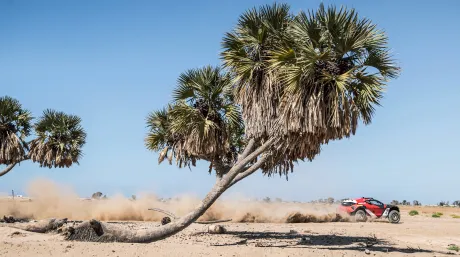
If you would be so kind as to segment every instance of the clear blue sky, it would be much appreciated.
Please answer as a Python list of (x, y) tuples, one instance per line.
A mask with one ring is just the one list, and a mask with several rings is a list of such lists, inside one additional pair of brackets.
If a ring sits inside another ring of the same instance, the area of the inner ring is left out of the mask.
[[(248, 8), (272, 1), (73, 1), (24, 1), (0, 0), (0, 94), (15, 97), (37, 117), (46, 107), (80, 115), (88, 135), (81, 165), (66, 169), (43, 169), (32, 163), (25, 163), (0, 179), (0, 192), (25, 190), (29, 182), (37, 178), (46, 178), (71, 186), (82, 196), (87, 196), (96, 191), (101, 191), (109, 195), (118, 192), (129, 195), (142, 191), (152, 191), (164, 197), (187, 193), (204, 196), (216, 179), (207, 173), (207, 165), (202, 163), (191, 171), (166, 164), (157, 165), (157, 154), (146, 151), (143, 140), (146, 133), (145, 118), (150, 111), (160, 108), (171, 100), (171, 93), (178, 75), (184, 70), (210, 64), (219, 65), (220, 43), (223, 35), (233, 27), (241, 13)], [(324, 197), (372, 196), (387, 201), (394, 199), (420, 200), (424, 203), (460, 199), (460, 144), (459, 83), (460, 1), (363, 1), (333, 1), (356, 8), (360, 15), (370, 18), (388, 33), (391, 47), (402, 68), (402, 74), (398, 79), (391, 82), (381, 108), (377, 109), (374, 121), (370, 126), (359, 128), (356, 136), (324, 146), (321, 154), (311, 163), (300, 163), (288, 179), (263, 177), (259, 172), (231, 189), (227, 196), (238, 193), (253, 197), (267, 196), (293, 200), (309, 200)], [(304, 1), (288, 1), (294, 12), (318, 7), (320, 1)]]

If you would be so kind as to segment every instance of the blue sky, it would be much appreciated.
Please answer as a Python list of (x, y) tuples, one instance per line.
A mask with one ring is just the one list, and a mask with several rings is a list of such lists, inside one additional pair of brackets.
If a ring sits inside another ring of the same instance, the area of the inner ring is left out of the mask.
[[(216, 179), (207, 173), (207, 164), (201, 163), (191, 171), (166, 164), (157, 165), (157, 154), (146, 150), (142, 141), (146, 133), (145, 118), (150, 111), (163, 107), (169, 100), (178, 75), (186, 69), (219, 64), (220, 43), (224, 33), (232, 29), (239, 15), (248, 8), (273, 1), (50, 1), (22, 1), (6, 0), (0, 2), (0, 95), (8, 95), (16, 98), (37, 117), (46, 107), (80, 115), (88, 135), (81, 164), (67, 169), (46, 169), (32, 163), (24, 163), (0, 179), (0, 192), (15, 190), (23, 193), (30, 182), (38, 178), (46, 178), (69, 186), (85, 197), (98, 190), (110, 195), (118, 192), (129, 195), (144, 191), (150, 191), (162, 196), (170, 196), (187, 193), (204, 196)], [(401, 76), (390, 83), (382, 107), (378, 108), (373, 123), (369, 126), (359, 128), (356, 136), (324, 146), (321, 154), (311, 163), (300, 163), (289, 177), (289, 181), (278, 177), (267, 178), (258, 173), (234, 186), (226, 195), (241, 194), (251, 197), (279, 197), (285, 199), (302, 201), (332, 196), (338, 198), (346, 197), (371, 196), (387, 201), (394, 199), (418, 200), (428, 203), (459, 198), (460, 165), (459, 136), (460, 126), (459, 85), (460, 59), (459, 42), (460, 2), (455, 0), (439, 2), (429, 1), (323, 1), (356, 8), (360, 15), (369, 18), (388, 33), (391, 47), (402, 68)], [(321, 1), (288, 1), (294, 13), (300, 10), (316, 9)]]

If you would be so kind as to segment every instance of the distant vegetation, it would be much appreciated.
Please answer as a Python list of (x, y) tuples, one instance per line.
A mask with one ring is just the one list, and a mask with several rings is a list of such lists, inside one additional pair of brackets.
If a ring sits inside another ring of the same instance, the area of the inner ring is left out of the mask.
[(437, 212), (435, 213), (433, 213), (432, 216), (434, 218), (440, 218), (443, 214), (444, 213)]
[(460, 249), (458, 245), (451, 244), (450, 246), (449, 244), (448, 250), (459, 252)]
[(409, 213), (410, 217), (411, 216), (419, 215), (419, 212), (416, 210), (411, 210)]

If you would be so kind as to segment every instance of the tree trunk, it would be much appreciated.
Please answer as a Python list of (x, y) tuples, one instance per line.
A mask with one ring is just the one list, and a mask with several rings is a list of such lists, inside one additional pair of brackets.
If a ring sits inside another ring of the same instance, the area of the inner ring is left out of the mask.
[[(251, 153), (251, 149), (246, 149), (240, 160), (219, 180), (217, 182), (201, 203), (191, 212), (185, 216), (166, 225), (154, 229), (133, 231), (116, 228), (112, 226), (102, 225), (97, 221), (93, 220), (80, 225), (87, 226), (80, 229), (87, 229), (89, 225), (97, 235), (96, 237), (92, 236), (86, 240), (81, 241), (115, 242), (144, 243), (148, 243), (161, 240), (180, 232), (194, 222), (206, 212), (212, 205), (233, 183), (236, 176), (243, 171), (246, 165), (268, 149), (273, 144), (274, 140), (269, 140)], [(266, 158), (262, 158), (253, 165), (254, 171), (263, 164)], [(75, 230), (79, 230), (78, 226)], [(250, 147), (252, 148), (253, 142)]]
[(12, 225), (8, 225), (8, 227), (16, 228), (19, 229), (31, 232), (40, 233), (45, 233), (56, 230), (63, 226), (67, 221), (67, 219), (54, 219), (54, 218), (49, 220), (36, 223), (17, 223), (19, 224), (13, 223)]
[(5, 168), (6, 169), (1, 172), (0, 173), (0, 177), (6, 174), (12, 170), (18, 162), (14, 162), (16, 163), (11, 164)]
[(28, 156), (24, 156), (21, 160), (17, 161), (16, 162), (11, 164), (5, 168), (6, 169), (0, 172), (0, 177), (6, 174), (12, 170), (15, 166), (15, 165), (20, 163), (21, 162), (25, 160), (29, 160), (31, 158)]

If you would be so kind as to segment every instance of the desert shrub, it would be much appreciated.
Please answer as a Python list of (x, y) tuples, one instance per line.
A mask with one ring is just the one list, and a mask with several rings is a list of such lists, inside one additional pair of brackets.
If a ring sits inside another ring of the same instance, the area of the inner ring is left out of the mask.
[(458, 245), (451, 244), (447, 249), (453, 251), (459, 252), (460, 249)]
[(444, 214), (441, 212), (436, 212), (437, 215), (442, 216)]
[(419, 212), (416, 210), (411, 210), (409, 213), (410, 217), (411, 216), (419, 215)]
[(452, 214), (451, 216), (452, 218), (456, 218), (456, 219), (460, 218), (460, 215)]
[(432, 216), (434, 218), (439, 218), (443, 215), (441, 214), (440, 216), (440, 213), (433, 213)]

